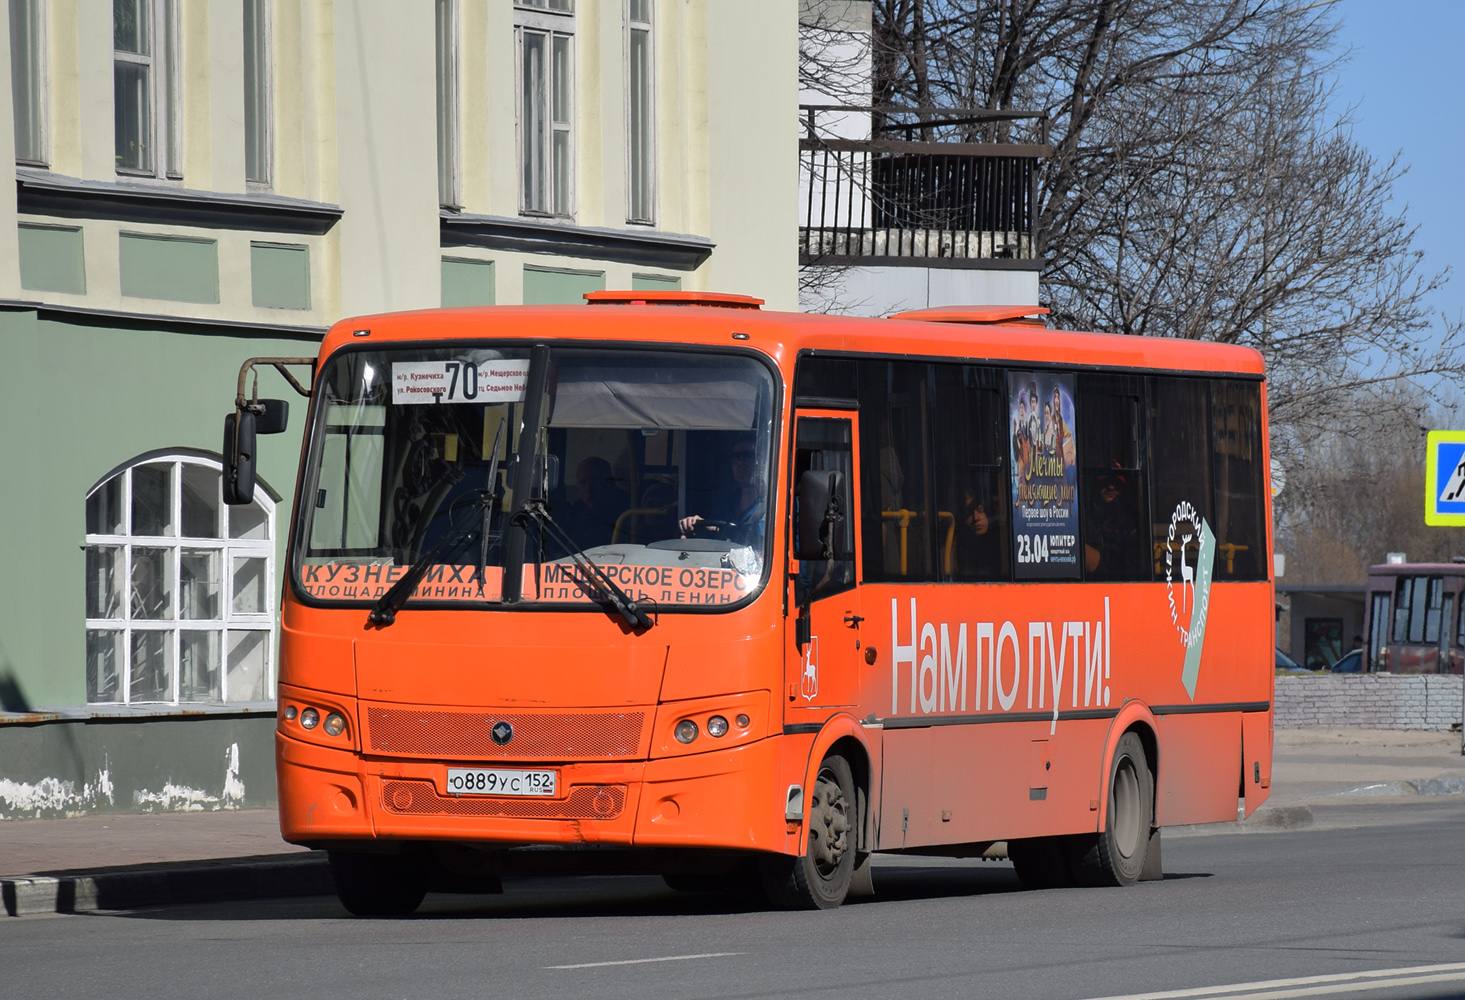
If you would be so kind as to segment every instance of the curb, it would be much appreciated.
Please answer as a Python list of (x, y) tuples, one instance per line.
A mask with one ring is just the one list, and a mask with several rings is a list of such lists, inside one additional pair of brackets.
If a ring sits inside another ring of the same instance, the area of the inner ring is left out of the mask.
[(79, 872), (67, 872), (0, 878), (0, 896), (5, 914), (14, 917), (56, 913), (80, 913), (158, 905), (333, 894), (334, 888), (324, 851), (294, 856), (262, 856), (179, 863), (166, 863)]

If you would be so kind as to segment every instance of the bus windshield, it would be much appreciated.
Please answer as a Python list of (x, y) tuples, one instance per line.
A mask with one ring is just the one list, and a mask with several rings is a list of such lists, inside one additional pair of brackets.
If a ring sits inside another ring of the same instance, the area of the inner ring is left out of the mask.
[[(524, 532), (520, 600), (593, 605), (602, 598), (571, 559), (571, 547), (591, 560), (634, 599), (659, 610), (735, 604), (758, 590), (767, 562), (769, 493), (775, 386), (770, 368), (751, 357), (661, 350), (552, 348), (545, 373), (531, 381), (530, 348), (473, 343), (462, 346), (344, 351), (326, 363), (320, 372), (293, 564), (296, 585), (307, 599), (358, 604), (376, 600), (425, 553), (430, 564), (410, 602), (501, 603), (514, 532)], [(559, 533), (515, 513), (527, 499), (543, 500)], [(524, 422), (538, 412), (538, 433), (522, 434)], [(520, 477), (520, 461), (533, 461), (533, 475)], [(527, 457), (519, 453), (525, 439), (535, 441)], [(533, 483), (517, 501), (513, 488)]]

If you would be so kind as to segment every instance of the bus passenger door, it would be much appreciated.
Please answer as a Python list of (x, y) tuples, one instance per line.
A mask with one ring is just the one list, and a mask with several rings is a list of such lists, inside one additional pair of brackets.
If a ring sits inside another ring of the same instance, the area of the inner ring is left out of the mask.
[[(851, 412), (802, 410), (797, 413), (791, 493), (791, 614), (786, 674), (788, 706), (792, 711), (854, 706), (858, 699), (862, 650), (861, 613), (856, 579), (858, 532), (858, 469), (856, 463), (857, 417)], [(829, 494), (823, 509), (801, 510), (799, 497)], [(805, 556), (818, 551), (817, 557), (798, 559), (801, 547)], [(830, 713), (819, 711), (816, 720), (821, 721)]]

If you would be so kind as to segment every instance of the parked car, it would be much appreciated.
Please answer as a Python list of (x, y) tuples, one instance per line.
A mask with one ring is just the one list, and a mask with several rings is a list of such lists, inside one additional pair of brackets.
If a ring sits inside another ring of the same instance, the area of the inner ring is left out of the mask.
[(1275, 665), (1277, 673), (1289, 675), (1312, 675), (1318, 671), (1309, 670), (1298, 663), (1280, 649), (1275, 649)]
[(1332, 673), (1361, 673), (1363, 666), (1362, 649), (1355, 649), (1344, 655), (1330, 667)]

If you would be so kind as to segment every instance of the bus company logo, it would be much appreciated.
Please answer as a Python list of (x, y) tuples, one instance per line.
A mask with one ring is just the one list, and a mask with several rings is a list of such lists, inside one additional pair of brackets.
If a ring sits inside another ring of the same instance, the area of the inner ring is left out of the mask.
[(800, 694), (807, 701), (811, 701), (818, 696), (818, 667), (819, 663), (818, 648), (818, 636), (811, 636), (809, 642), (805, 646), (802, 674), (800, 680)]
[[(1168, 605), (1172, 622), (1177, 629), (1181, 643), (1188, 647), (1191, 643), (1192, 627), (1195, 622), (1204, 618), (1204, 609), (1195, 608), (1195, 569), (1187, 559), (1187, 550), (1200, 533), (1204, 522), (1191, 503), (1182, 500), (1174, 510), (1169, 524), (1164, 555)], [(1177, 561), (1180, 591), (1178, 603), (1175, 589)], [(1186, 617), (1182, 624), (1182, 613)]]
[(514, 733), (512, 725), (506, 721), (500, 720), (494, 724), (490, 731), (490, 735), (492, 739), (497, 745), (502, 746), (508, 744), (512, 740)]
[[(1171, 620), (1177, 631), (1185, 653), (1181, 680), (1190, 698), (1194, 700), (1205, 634), (1217, 539), (1210, 526), (1190, 502), (1182, 500), (1173, 511), (1166, 539), (1165, 556), (1167, 595)], [(1188, 554), (1193, 545), (1196, 560), (1192, 566)], [(1179, 586), (1178, 600), (1176, 591), (1177, 577)]]

